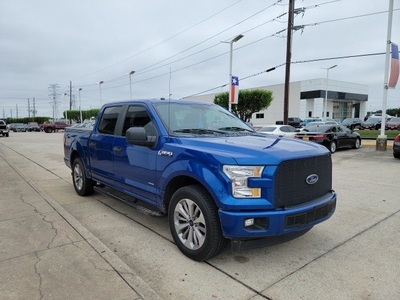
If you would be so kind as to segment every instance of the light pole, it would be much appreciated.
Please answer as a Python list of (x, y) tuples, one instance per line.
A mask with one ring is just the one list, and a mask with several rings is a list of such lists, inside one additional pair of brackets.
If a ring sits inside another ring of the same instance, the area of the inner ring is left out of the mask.
[(66, 105), (66, 96), (69, 94), (65, 93), (64, 94), (64, 104), (66, 107), (67, 108), (66, 111), (65, 115), (66, 123), (68, 123), (68, 115), (67, 110), (68, 112), (68, 107)]
[(104, 82), (105, 81), (100, 81), (99, 84), (100, 98), (100, 109), (102, 106), (102, 93), (101, 86)]
[(326, 121), (327, 113), (327, 102), (328, 86), (329, 70), (334, 68), (338, 66), (337, 65), (333, 65), (333, 66), (327, 68), (323, 68), (321, 69), (326, 69), (327, 71), (326, 83), (325, 96), (323, 112), (323, 120)]
[(132, 99), (132, 88), (131, 77), (135, 72), (136, 71), (131, 71), (129, 74), (130, 89), (130, 99)]
[(79, 99), (79, 105), (80, 119), (80, 123), (82, 123), (82, 117), (81, 102), (81, 96), (80, 91), (83, 89), (81, 88), (78, 89)]
[(244, 36), (241, 34), (233, 38), (231, 41), (222, 43), (229, 43), (230, 45), (230, 53), (229, 72), (229, 76), (228, 85), (229, 91), (228, 106), (228, 110), (231, 111), (231, 94), (232, 76), (232, 66), (233, 48), (233, 43), (236, 42), (242, 38)]

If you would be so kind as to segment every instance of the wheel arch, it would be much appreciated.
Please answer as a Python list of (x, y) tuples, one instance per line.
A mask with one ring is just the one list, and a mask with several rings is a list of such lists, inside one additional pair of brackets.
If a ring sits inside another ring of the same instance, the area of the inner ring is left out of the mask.
[[(165, 188), (162, 195), (161, 199), (162, 203), (162, 208), (164, 212), (168, 212), (168, 208), (173, 194), (182, 187), (190, 185), (196, 184), (202, 187), (208, 194), (218, 208), (221, 206), (220, 200), (223, 194), (226, 194), (227, 192), (220, 180), (209, 168), (203, 165), (198, 163), (194, 166), (192, 161), (190, 169), (182, 170), (170, 175), (166, 181)], [(160, 184), (162, 187), (163, 185), (161, 182)], [(195, 172), (192, 170), (196, 170)]]

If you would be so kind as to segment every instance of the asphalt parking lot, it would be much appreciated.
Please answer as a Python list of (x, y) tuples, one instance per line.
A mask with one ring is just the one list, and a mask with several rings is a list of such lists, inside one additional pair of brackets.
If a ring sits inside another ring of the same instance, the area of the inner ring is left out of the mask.
[(11, 134), (8, 138), (0, 137), (0, 206), (0, 299), (234, 299), (400, 299), (400, 159), (394, 159), (389, 145), (387, 151), (376, 151), (374, 146), (363, 145), (357, 150), (340, 150), (332, 155), (334, 177), (333, 186), (338, 194), (337, 210), (331, 219), (315, 227), (302, 237), (283, 244), (235, 253), (228, 248), (220, 255), (204, 263), (194, 262), (182, 255), (173, 243), (166, 218), (150, 217), (120, 202), (96, 193), (89, 197), (78, 197), (72, 186), (70, 171), (63, 163), (63, 133), (28, 132)]

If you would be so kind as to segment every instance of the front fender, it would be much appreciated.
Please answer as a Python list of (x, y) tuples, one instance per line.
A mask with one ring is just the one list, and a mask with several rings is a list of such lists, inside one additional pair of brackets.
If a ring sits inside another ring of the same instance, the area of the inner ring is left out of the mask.
[(228, 182), (222, 175), (220, 170), (215, 166), (213, 167), (207, 166), (198, 161), (187, 160), (175, 161), (163, 170), (159, 177), (159, 187), (163, 197), (165, 191), (171, 181), (178, 177), (188, 177), (198, 182), (207, 190), (219, 208), (224, 204), (220, 201), (229, 193), (227, 190)]

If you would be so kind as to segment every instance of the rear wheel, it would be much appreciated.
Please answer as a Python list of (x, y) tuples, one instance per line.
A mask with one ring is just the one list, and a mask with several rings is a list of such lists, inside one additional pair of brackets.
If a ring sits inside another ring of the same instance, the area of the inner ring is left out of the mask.
[(359, 149), (361, 145), (361, 141), (360, 138), (357, 138), (355, 141), (353, 148), (355, 149)]
[(336, 141), (331, 141), (329, 145), (329, 148), (328, 148), (331, 153), (332, 153), (336, 152), (337, 146), (335, 142)]
[(184, 255), (196, 261), (202, 261), (207, 260), (219, 254), (226, 247), (226, 239), (223, 237), (216, 205), (206, 191), (200, 185), (191, 185), (178, 189), (172, 197), (169, 207), (169, 223), (172, 236), (177, 246)]
[(94, 181), (86, 177), (86, 174), (81, 158), (77, 158), (73, 161), (72, 168), (72, 175), (73, 183), (76, 193), (81, 196), (85, 196), (90, 195), (94, 193), (94, 189), (95, 183)]

